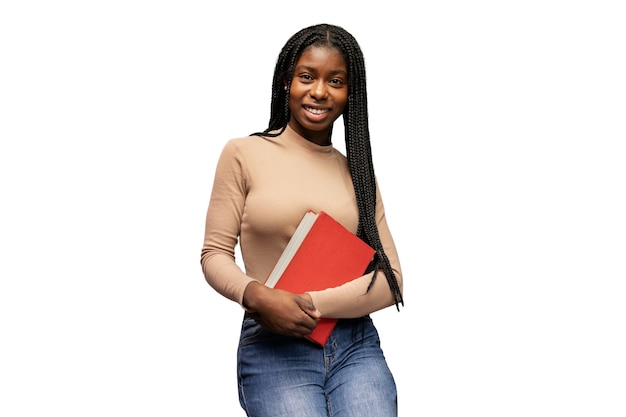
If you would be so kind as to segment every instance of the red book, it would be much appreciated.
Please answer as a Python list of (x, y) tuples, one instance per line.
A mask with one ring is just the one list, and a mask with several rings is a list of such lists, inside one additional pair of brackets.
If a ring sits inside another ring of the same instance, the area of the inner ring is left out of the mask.
[[(321, 290), (341, 285), (363, 275), (367, 267), (374, 257), (375, 251), (363, 241), (323, 211), (318, 213), (309, 210), (305, 215), (265, 283), (269, 287), (286, 290), (299, 294), (309, 291)], [(323, 346), (326, 342), (338, 319), (321, 318), (316, 327), (306, 338)]]

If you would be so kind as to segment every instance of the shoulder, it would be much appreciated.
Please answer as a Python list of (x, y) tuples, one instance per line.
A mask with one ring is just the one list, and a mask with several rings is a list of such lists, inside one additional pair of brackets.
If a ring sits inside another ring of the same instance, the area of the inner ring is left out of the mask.
[(347, 159), (346, 155), (336, 148), (333, 147), (333, 151), (332, 151), (336, 158), (342, 161), (346, 164), (347, 164)]
[(262, 137), (262, 136), (251, 135), (251, 136), (232, 138), (225, 143), (223, 152), (236, 153), (253, 153), (262, 152), (272, 147), (273, 138)]
[(272, 138), (268, 138), (255, 135), (228, 139), (224, 145), (219, 158), (218, 167), (225, 169), (236, 169), (238, 166), (240, 170), (247, 171), (261, 165), (265, 164), (267, 160), (276, 159), (276, 143), (272, 143)]

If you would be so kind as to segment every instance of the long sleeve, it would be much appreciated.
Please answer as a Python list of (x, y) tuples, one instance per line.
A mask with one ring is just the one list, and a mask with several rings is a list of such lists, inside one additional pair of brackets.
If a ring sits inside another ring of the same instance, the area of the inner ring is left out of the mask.
[(246, 192), (244, 161), (233, 141), (229, 141), (225, 146), (220, 157), (216, 168), (210, 202), (206, 218), (204, 243), (201, 254), (201, 265), (207, 282), (219, 293), (225, 297), (241, 304), (245, 288), (253, 279), (245, 274), (235, 262), (235, 248), (238, 242)]
[[(321, 291), (309, 292), (315, 305), (325, 317), (344, 318), (350, 318), (359, 317), (395, 304), (394, 299), (384, 273), (380, 268), (373, 286), (368, 291), (367, 289), (371, 282), (373, 271), (342, 286)], [(403, 285), (401, 268), (396, 247), (386, 220), (384, 207), (380, 192), (377, 192), (377, 203), (376, 218), (380, 236), (385, 252), (388, 257), (399, 286), (402, 292)]]

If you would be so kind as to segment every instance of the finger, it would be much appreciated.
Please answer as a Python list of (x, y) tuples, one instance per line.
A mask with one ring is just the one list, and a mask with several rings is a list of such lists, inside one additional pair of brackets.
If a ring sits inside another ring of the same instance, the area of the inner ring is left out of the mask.
[(304, 316), (303, 314), (301, 321), (297, 324), (300, 326), (306, 329), (310, 332), (311, 331), (316, 327), (319, 320), (319, 318), (312, 317), (306, 312), (304, 312)]
[(321, 316), (321, 314), (314, 305), (313, 303), (301, 297), (300, 297), (296, 299), (296, 301), (301, 310), (304, 312), (310, 317), (314, 319), (319, 319)]

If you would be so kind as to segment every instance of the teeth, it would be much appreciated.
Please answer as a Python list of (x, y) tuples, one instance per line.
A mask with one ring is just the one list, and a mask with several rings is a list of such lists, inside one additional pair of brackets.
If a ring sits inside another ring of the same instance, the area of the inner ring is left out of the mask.
[(317, 115), (320, 115), (324, 113), (328, 112), (328, 110), (319, 109), (307, 108), (306, 109), (307, 111)]

